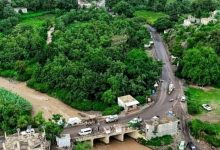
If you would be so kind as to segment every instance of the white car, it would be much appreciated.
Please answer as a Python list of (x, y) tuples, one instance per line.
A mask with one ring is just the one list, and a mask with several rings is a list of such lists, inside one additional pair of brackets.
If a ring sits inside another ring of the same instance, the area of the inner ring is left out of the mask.
[(134, 118), (128, 122), (131, 124), (135, 124), (141, 122), (142, 122), (142, 118)]
[(185, 141), (181, 141), (179, 146), (179, 150), (184, 150), (185, 148)]
[(185, 102), (186, 101), (186, 97), (184, 96), (181, 97), (181, 102)]
[(213, 109), (207, 104), (202, 104), (202, 106), (205, 110), (210, 111)]
[(118, 121), (118, 115), (111, 115), (109, 116), (105, 119), (106, 124), (107, 123)]
[(87, 135), (92, 133), (92, 128), (84, 128), (83, 130), (82, 128), (78, 134), (81, 136)]
[(169, 102), (173, 102), (174, 100), (175, 99), (170, 99)]

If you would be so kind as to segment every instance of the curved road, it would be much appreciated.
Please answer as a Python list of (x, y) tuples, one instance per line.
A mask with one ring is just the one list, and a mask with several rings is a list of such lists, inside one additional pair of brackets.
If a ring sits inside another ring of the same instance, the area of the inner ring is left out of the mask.
[[(170, 110), (173, 110), (173, 107), (177, 108), (177, 115), (183, 123), (181, 123), (186, 142), (188, 142), (190, 139), (188, 132), (188, 130), (186, 127), (185, 120), (186, 119), (181, 116), (185, 116), (182, 114), (187, 114), (186, 111), (186, 106), (178, 101), (170, 102), (168, 100), (172, 98), (176, 100), (177, 96), (182, 96), (184, 92), (183, 91), (183, 87), (179, 79), (175, 77), (174, 73), (173, 72), (171, 64), (169, 60), (169, 53), (165, 46), (161, 37), (156, 31), (155, 29), (150, 26), (148, 26), (148, 30), (150, 31), (152, 38), (154, 42), (154, 48), (155, 58), (158, 59), (163, 62), (163, 65), (161, 78), (162, 82), (159, 90), (158, 91), (158, 97), (155, 103), (151, 106), (142, 110), (137, 114), (133, 114), (127, 115), (123, 117), (121, 116), (118, 121), (118, 123), (126, 123), (133, 118), (138, 116), (144, 119), (144, 120), (148, 120), (152, 118), (154, 116), (164, 116), (165, 113)], [(67, 133), (71, 134), (71, 137), (75, 137), (79, 131), (81, 129), (86, 127), (85, 125), (81, 125), (81, 126), (72, 127), (70, 128), (66, 128), (63, 133)], [(175, 90), (169, 96), (167, 93), (167, 89), (168, 85), (171, 81), (175, 86)], [(115, 123), (113, 123), (107, 124), (103, 121), (101, 122), (100, 123), (100, 127), (110, 126), (111, 125)], [(96, 124), (89, 126), (95, 129), (97, 128), (97, 124)]]

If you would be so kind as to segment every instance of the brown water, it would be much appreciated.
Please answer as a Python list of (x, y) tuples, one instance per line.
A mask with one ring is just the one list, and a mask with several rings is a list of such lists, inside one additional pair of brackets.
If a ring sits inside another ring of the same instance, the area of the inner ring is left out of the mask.
[(24, 98), (31, 103), (32, 107), (33, 114), (35, 114), (40, 111), (44, 113), (44, 117), (48, 119), (49, 118), (51, 118), (52, 114), (61, 114), (64, 118), (68, 119), (68, 118), (77, 116), (80, 117), (79, 115), (80, 111), (76, 110), (65, 104), (61, 101), (55, 98), (39, 92), (26, 86), (26, 83), (24, 82), (19, 82), (13, 81), (0, 77), (0, 87), (2, 87), (9, 91), (10, 91)]
[(152, 150), (144, 146), (139, 144), (134, 140), (130, 138), (125, 138), (125, 141), (123, 142), (118, 141), (114, 139), (111, 139), (110, 144), (107, 145), (103, 143), (95, 141), (95, 144), (93, 150)]

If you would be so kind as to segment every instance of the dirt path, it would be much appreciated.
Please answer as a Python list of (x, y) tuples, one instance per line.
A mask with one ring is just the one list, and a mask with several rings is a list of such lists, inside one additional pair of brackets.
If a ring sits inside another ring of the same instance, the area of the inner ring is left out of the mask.
[(41, 111), (44, 113), (44, 117), (48, 119), (49, 118), (53, 115), (51, 114), (56, 114), (58, 113), (62, 115), (63, 115), (64, 118), (68, 119), (68, 118), (77, 116), (80, 117), (79, 113), (81, 113), (81, 112), (75, 109), (74, 109), (55, 98), (51, 97), (46, 94), (41, 93), (28, 87), (27, 87), (25, 82), (21, 82), (13, 81), (0, 77), (0, 87), (2, 87), (9, 91), (13, 92), (29, 101), (32, 104), (33, 108), (33, 114), (35, 114), (40, 111)]
[(52, 33), (54, 32), (55, 28), (56, 27), (51, 27), (49, 31), (47, 33), (47, 44), (50, 44), (52, 41)]

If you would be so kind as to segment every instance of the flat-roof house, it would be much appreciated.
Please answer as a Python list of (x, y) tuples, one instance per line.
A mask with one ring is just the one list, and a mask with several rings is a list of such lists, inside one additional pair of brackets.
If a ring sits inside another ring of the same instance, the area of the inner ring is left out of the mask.
[(14, 8), (14, 11), (18, 13), (19, 13), (20, 10), (22, 13), (28, 13), (27, 8), (23, 7), (16, 7), (18, 8)]
[(123, 107), (126, 112), (137, 109), (139, 104), (139, 102), (134, 98), (130, 95), (128, 95), (124, 96), (118, 97), (118, 105), (122, 107)]

